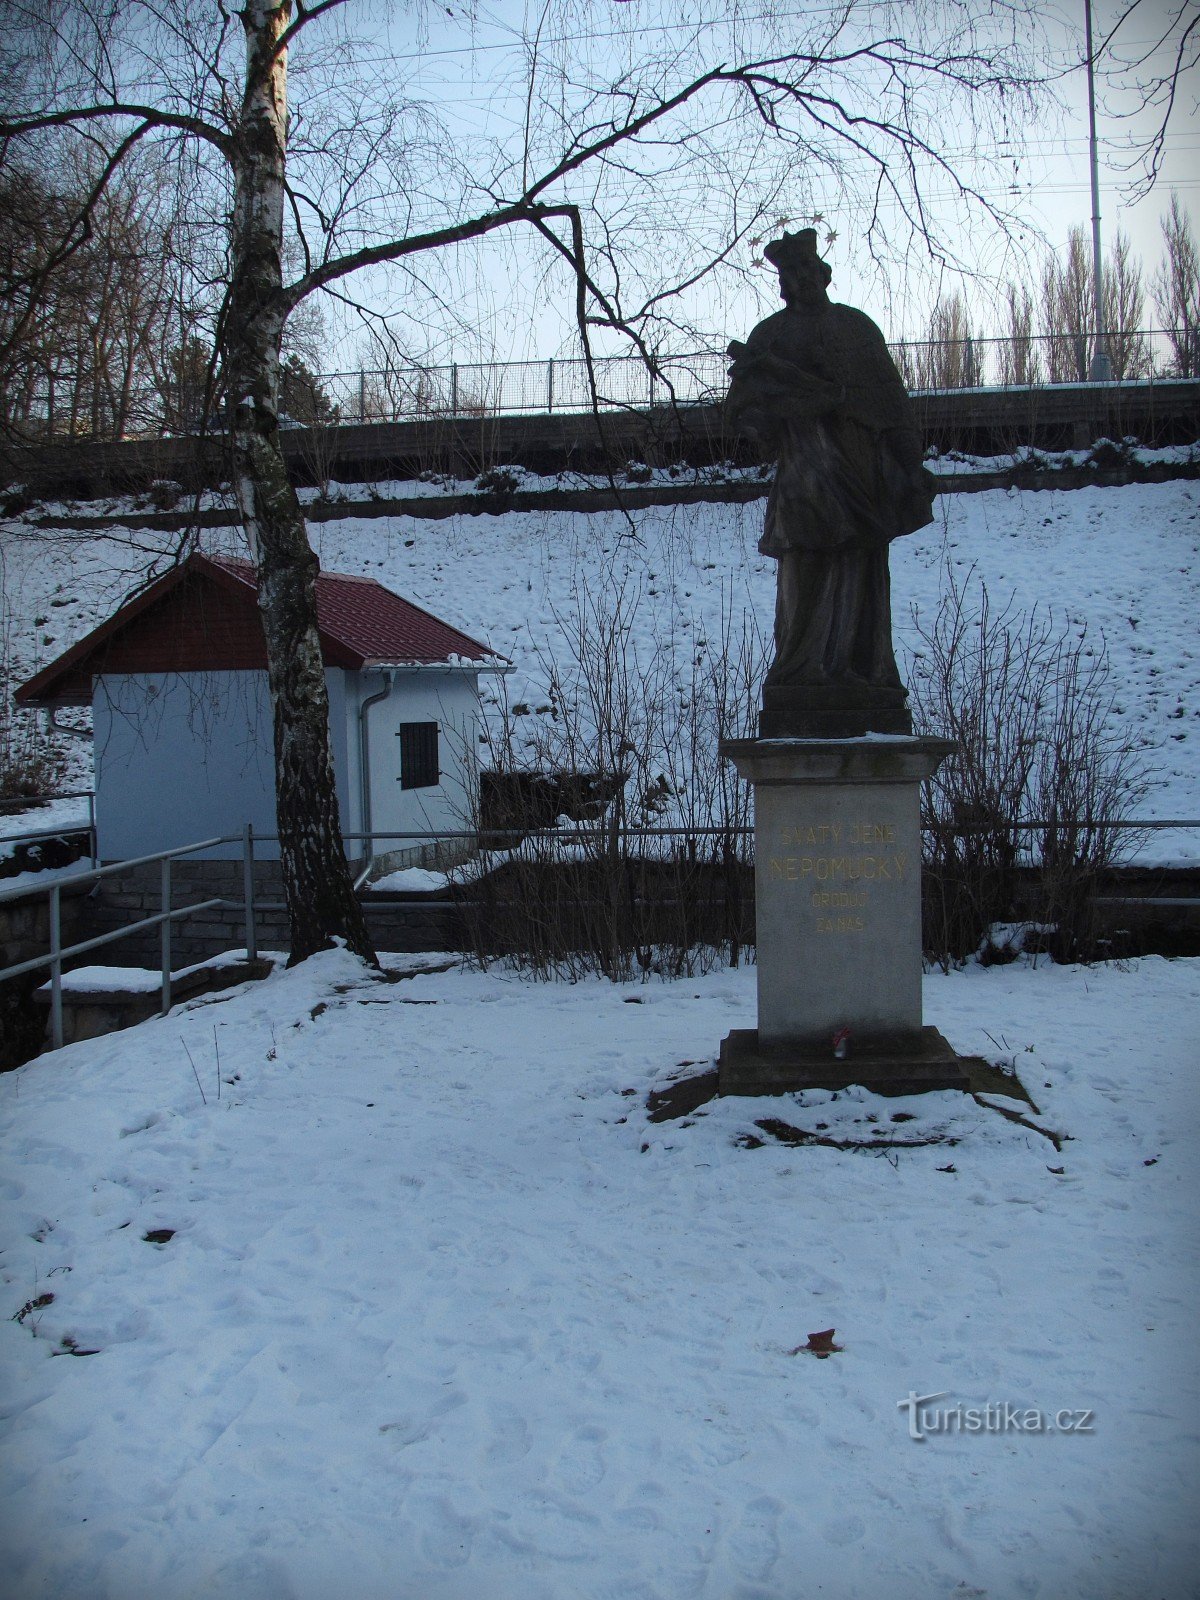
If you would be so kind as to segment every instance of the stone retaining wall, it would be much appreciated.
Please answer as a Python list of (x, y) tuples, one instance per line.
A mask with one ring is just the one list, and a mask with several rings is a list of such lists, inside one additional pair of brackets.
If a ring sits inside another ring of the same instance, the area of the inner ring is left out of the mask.
[[(601, 433), (589, 412), (339, 425), (323, 431), (324, 470), (336, 481), (375, 481), (411, 478), (430, 468), (468, 479), (497, 464), (519, 464), (537, 473), (621, 471), (630, 458), (662, 466), (682, 461), (699, 467), (730, 459), (747, 466), (762, 459), (758, 445), (730, 431), (721, 405), (661, 406), (649, 412), (607, 412)], [(989, 388), (914, 394), (915, 417), (927, 445), (991, 455), (1025, 443), (1047, 451), (1085, 447), (1097, 439), (1133, 436), (1146, 445), (1194, 442), (1200, 422), (1200, 381), (1179, 379), (1150, 383), (1053, 385), (1042, 388)], [(187, 491), (220, 485), (228, 471), (223, 439), (216, 436), (0, 447), (0, 483), (22, 484), (27, 498), (95, 498), (147, 489), (156, 480), (177, 481)], [(283, 431), (281, 443), (293, 482), (314, 483), (313, 448), (303, 428)]]
[[(229, 903), (174, 921), (171, 936), (171, 961), (174, 968), (209, 959), (222, 951), (246, 948), (243, 865), (240, 861), (181, 860), (172, 863), (172, 906), (176, 908), (218, 897)], [(460, 914), (452, 904), (424, 896), (367, 895), (363, 900), (369, 928), (380, 951), (412, 952), (463, 949)], [(101, 879), (89, 906), (85, 936), (102, 933), (158, 913), (161, 908), (160, 869), (156, 862)], [(256, 862), (254, 868), (255, 925), (258, 950), (287, 951), (289, 936), (279, 862)], [(107, 965), (158, 968), (161, 962), (161, 928), (151, 926), (114, 943), (95, 958)]]
[[(173, 863), (173, 907), (218, 897), (229, 903), (179, 920), (172, 925), (171, 962), (175, 970), (246, 945), (241, 861), (181, 861)], [(1125, 927), (1160, 926), (1191, 951), (1200, 935), (1200, 874), (1125, 868), (1111, 873), (1099, 888), (1106, 903), (1104, 920)], [(461, 951), (468, 947), (463, 905), (431, 895), (382, 893), (364, 895), (364, 911), (377, 949), (387, 952)], [(63, 894), (63, 938), (65, 944), (119, 928), (160, 911), (160, 869), (155, 862), (99, 880), (92, 893), (76, 890)], [(25, 959), (48, 948), (47, 896), (43, 890), (12, 906), (0, 908), (0, 966)], [(278, 862), (255, 863), (255, 925), (259, 950), (287, 951), (289, 941)], [(161, 962), (161, 933), (157, 926), (134, 933), (82, 958), (83, 963), (158, 969)], [(36, 974), (26, 987), (43, 981), (44, 974)]]
[[(0, 969), (42, 955), (49, 947), (49, 895), (45, 888), (34, 887), (27, 898), (0, 903)], [(88, 917), (86, 889), (65, 886), (60, 897), (62, 942), (66, 944), (88, 937), (90, 930), (85, 926)]]
[[(172, 909), (217, 897), (229, 903), (173, 921), (171, 931), (171, 964), (175, 969), (246, 945), (242, 861), (193, 861), (185, 858), (172, 863)], [(100, 934), (159, 913), (162, 908), (160, 864), (151, 862), (99, 880), (88, 911), (89, 934)], [(278, 862), (256, 862), (254, 868), (255, 924), (259, 948), (286, 951), (288, 944), (287, 916), (282, 908), (282, 879)], [(137, 931), (105, 948), (95, 959), (106, 965), (157, 968), (161, 965), (161, 928), (156, 926)]]

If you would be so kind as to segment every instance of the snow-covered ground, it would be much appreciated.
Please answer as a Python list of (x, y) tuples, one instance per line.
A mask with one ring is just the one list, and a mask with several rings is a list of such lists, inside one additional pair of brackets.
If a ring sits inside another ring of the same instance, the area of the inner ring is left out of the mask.
[[(44, 1600), (853, 1600), (1184, 1600), (1198, 1591), (1197, 1239), (1200, 962), (1152, 960), (1089, 970), (1019, 963), (926, 979), (926, 1014), (960, 1049), (1014, 1062), (1036, 1106), (942, 1094), (887, 1101), (860, 1092), (712, 1102), (681, 1122), (648, 1122), (646, 1091), (706, 1066), (726, 1030), (754, 1022), (753, 970), (640, 986), (542, 984), (455, 970), (382, 983), (344, 953), (335, 953), (113, 1037), (64, 1049), (0, 1079), (4, 1215), (0, 1278), (0, 1543), (5, 1597)], [(873, 1148), (787, 1147), (755, 1125), (762, 1118)], [(800, 1348), (830, 1328), (838, 1351), (821, 1360)], [(1028, 1431), (1034, 1409), (1054, 1428)]]
[[(513, 719), (517, 750), (536, 741), (551, 714), (550, 668), (570, 671), (569, 641), (578, 612), (622, 613), (626, 654), (648, 678), (663, 668), (688, 694), (695, 666), (711, 656), (747, 613), (769, 634), (775, 563), (757, 553), (763, 503), (654, 508), (632, 514), (539, 512), (455, 517), (445, 521), (353, 517), (311, 526), (311, 536), (325, 567), (370, 575), (492, 645), (515, 663), (506, 691), (510, 707), (528, 707)], [(935, 524), (892, 546), (893, 607), (900, 654), (920, 648), (912, 611), (930, 621), (952, 571), (971, 601), (985, 584), (994, 609), (1048, 607), (1061, 626), (1107, 650), (1117, 694), (1117, 723), (1145, 751), (1154, 784), (1138, 815), (1160, 820), (1200, 817), (1200, 559), (1200, 483), (1176, 480), (1165, 484), (1076, 490), (1004, 491), (939, 496)], [(114, 609), (155, 556), (164, 561), (169, 538), (142, 531), (111, 536), (50, 530), (18, 519), (0, 529), (9, 648), (17, 681), (48, 662)], [(1143, 852), (1157, 860), (1200, 860), (1200, 831), (1176, 831), (1152, 836)], [(73, 780), (86, 787), (88, 746), (80, 740), (73, 749)], [(234, 533), (208, 534), (214, 547), (237, 548)]]

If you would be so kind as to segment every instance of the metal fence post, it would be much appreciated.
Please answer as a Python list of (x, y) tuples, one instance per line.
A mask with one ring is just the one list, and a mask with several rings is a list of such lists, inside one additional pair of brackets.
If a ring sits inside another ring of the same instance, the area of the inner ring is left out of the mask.
[[(169, 1012), (171, 1004), (171, 922), (169, 917), (164, 915), (164, 919), (161, 924), (161, 956), (162, 978), (161, 1014), (165, 1016)], [(171, 857), (165, 857), (161, 863), (161, 903), (160, 910), (165, 914), (171, 910)]]
[(89, 860), (92, 868), (99, 866), (98, 855), (98, 843), (95, 812), (95, 792), (90, 790), (87, 797), (88, 805)]
[(458, 413), (458, 367), (456, 363), (452, 363), (450, 368), (451, 380), (451, 398), (450, 405), (451, 415), (456, 417)]
[(245, 936), (246, 951), (249, 962), (257, 960), (254, 885), (254, 845), (252, 824), (248, 822), (244, 828), (243, 851), (243, 861)]
[(49, 929), (52, 959), (51, 970), (51, 1041), (54, 1049), (62, 1048), (63, 1040), (61, 936), (61, 909), (60, 888), (57, 883), (50, 888), (49, 911)]
[(365, 414), (366, 408), (366, 393), (365, 370), (360, 369), (359, 376), (359, 398), (358, 419), (360, 424), (365, 422), (366, 418)]
[(547, 412), (552, 414), (554, 403), (554, 361), (551, 357), (547, 362)]

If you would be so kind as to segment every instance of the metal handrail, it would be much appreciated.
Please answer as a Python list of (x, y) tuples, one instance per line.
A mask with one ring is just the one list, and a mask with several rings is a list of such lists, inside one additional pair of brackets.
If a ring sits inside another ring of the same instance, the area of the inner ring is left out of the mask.
[[(160, 1014), (167, 1015), (172, 1003), (171, 926), (174, 921), (213, 908), (235, 906), (238, 902), (220, 896), (173, 909), (172, 905), (171, 864), (175, 859), (223, 844), (241, 842), (243, 850), (243, 901), (247, 958), (253, 962), (257, 955), (253, 874), (255, 836), (252, 826), (247, 824), (241, 834), (223, 835), (147, 855), (54, 877), (45, 887), (27, 885), (0, 892), (0, 904), (29, 898), (31, 894), (48, 893), (49, 952), (0, 969), (0, 982), (48, 966), (50, 970), (50, 1016), (52, 1048), (60, 1048), (63, 1042), (62, 982), (64, 961), (155, 926), (161, 928)], [(62, 891), (155, 862), (161, 863), (160, 889), (161, 911), (124, 926), (65, 947), (62, 943), (61, 904)]]
[[(0, 905), (45, 892), (49, 898), (49, 952), (0, 969), (0, 982), (49, 966), (51, 975), (50, 1017), (52, 1047), (59, 1048), (63, 1043), (62, 986), (63, 962), (156, 925), (162, 929), (160, 1013), (165, 1016), (171, 1007), (171, 926), (174, 921), (211, 909), (230, 907), (240, 902), (217, 896), (182, 907), (172, 907), (171, 866), (174, 860), (225, 844), (241, 842), (243, 866), (243, 905), (247, 957), (257, 959), (256, 910), (279, 908), (256, 905), (253, 873), (255, 841), (278, 842), (278, 834), (257, 834), (249, 823), (241, 833), (217, 836), (174, 848), (54, 877), (45, 887), (27, 884), (0, 891)], [(61, 893), (155, 861), (161, 864), (161, 911), (124, 926), (64, 947), (61, 938)], [(432, 845), (443, 841), (509, 837), (519, 842), (530, 836), (568, 840), (606, 831), (603, 821), (575, 823), (571, 828), (476, 828), (456, 830), (385, 830), (342, 834), (345, 841), (407, 840)], [(749, 837), (755, 832), (751, 825), (685, 827), (630, 826), (619, 829), (621, 837)], [(1140, 831), (1200, 828), (1200, 819), (1121, 819), (1090, 826)], [(922, 831), (964, 834), (989, 831), (989, 824), (934, 823), (923, 824)], [(1004, 824), (1008, 830), (1031, 830), (1068, 826), (1060, 821), (1026, 820)]]
[[(205, 910), (227, 905), (231, 903), (221, 897), (151, 915), (124, 927), (107, 932), (59, 949), (59, 959), (63, 961), (123, 938), (136, 931)], [(0, 979), (19, 976), (52, 963), (53, 954), (32, 958), (0, 970)]]
[[(190, 854), (222, 844), (240, 841), (244, 836), (237, 834), (214, 837), (191, 844), (134, 858), (110, 863), (105, 866), (94, 866), (78, 872), (68, 869), (69, 875), (64, 881), (73, 886), (82, 881), (91, 881), (136, 867), (169, 858)], [(38, 885), (25, 885), (6, 890), (0, 889), (0, 902), (21, 898), (38, 890)]]
[(6, 808), (18, 811), (50, 803), (76, 799), (94, 799), (94, 790), (84, 790), (50, 794), (10, 796), (0, 798), (0, 811)]

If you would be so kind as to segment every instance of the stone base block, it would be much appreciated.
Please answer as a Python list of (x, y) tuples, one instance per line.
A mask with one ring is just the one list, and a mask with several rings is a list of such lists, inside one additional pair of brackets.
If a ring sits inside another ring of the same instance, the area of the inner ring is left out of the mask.
[(734, 1030), (722, 1041), (718, 1066), (718, 1094), (751, 1096), (780, 1094), (809, 1089), (841, 1090), (857, 1084), (875, 1093), (893, 1096), (948, 1089), (970, 1092), (972, 1059), (959, 1057), (937, 1028), (926, 1025), (914, 1033), (872, 1036), (853, 1041), (851, 1053), (839, 1061), (828, 1044), (809, 1048), (801, 1044), (761, 1047), (757, 1029)]
[(913, 726), (905, 690), (840, 684), (828, 686), (767, 685), (764, 689), (758, 736), (763, 739), (795, 738), (808, 739), (854, 739), (873, 733), (912, 736)]

